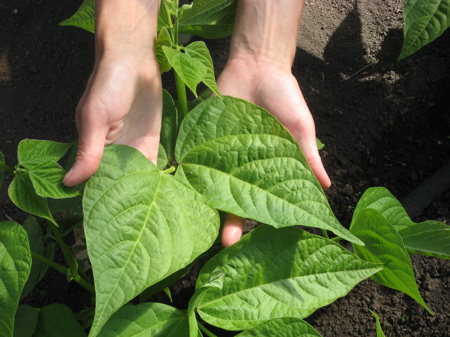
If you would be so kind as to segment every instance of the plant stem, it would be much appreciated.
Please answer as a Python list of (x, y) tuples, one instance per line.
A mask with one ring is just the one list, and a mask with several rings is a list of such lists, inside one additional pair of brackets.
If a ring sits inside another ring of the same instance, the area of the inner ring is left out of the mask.
[(329, 239), (328, 231), (324, 229), (322, 229), (323, 236), (328, 239)]
[(78, 264), (76, 260), (68, 246), (64, 242), (58, 227), (54, 223), (50, 222), (50, 226), (54, 234), (54, 237), (61, 249), (65, 259), (69, 267), (67, 275), (69, 280), (71, 278), (76, 282), (85, 288), (93, 294), (95, 293), (94, 286), (87, 280), (81, 277), (78, 271)]
[(8, 166), (4, 163), (2, 162), (0, 162), (0, 168), (1, 168), (5, 169), (8, 173), (14, 176), (14, 171)]
[(39, 254), (35, 252), (31, 251), (31, 253), (32, 257), (48, 265), (62, 274), (65, 275), (67, 274), (68, 268), (62, 266), (54, 262)]
[(188, 104), (187, 100), (186, 87), (184, 83), (175, 70), (174, 73), (178, 98), (179, 106), (182, 113), (183, 118), (187, 115), (188, 111)]
[(176, 167), (174, 166), (172, 166), (167, 169), (162, 171), (163, 174), (170, 174), (176, 171)]
[(218, 337), (210, 331), (204, 326), (199, 322), (197, 322), (199, 329), (207, 335), (207, 336), (212, 337)]
[(330, 239), (331, 241), (338, 242), (342, 240), (342, 238), (337, 236), (335, 237), (334, 237)]

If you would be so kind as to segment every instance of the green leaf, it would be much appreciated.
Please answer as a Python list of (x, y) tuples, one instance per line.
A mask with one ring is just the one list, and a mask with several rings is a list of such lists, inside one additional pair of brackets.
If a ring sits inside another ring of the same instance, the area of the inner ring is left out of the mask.
[(385, 337), (384, 333), (382, 329), (380, 321), (378, 315), (376, 313), (369, 309), (370, 313), (371, 312), (375, 319), (376, 325), (376, 331), (377, 337)]
[[(34, 217), (28, 216), (23, 225), (23, 227), (27, 232), (30, 248), (31, 251), (43, 256), (45, 255), (45, 248), (42, 239), (42, 230), (40, 226)], [(38, 260), (34, 259), (33, 258), (30, 274), (28, 279), (24, 287), (21, 295), (21, 299), (25, 298), (33, 289), (36, 284), (41, 280), (48, 268), (48, 265)]]
[(450, 254), (449, 239), (449, 226), (437, 221), (427, 221), (419, 223), (414, 223), (409, 216), (399, 201), (385, 188), (378, 187), (368, 189), (363, 195), (357, 205), (354, 212), (355, 216), (360, 212), (368, 208), (373, 209), (381, 213), (386, 220), (393, 226), (402, 237), (405, 247), (410, 254), (418, 254), (448, 259)]
[(202, 80), (203, 83), (217, 95), (221, 96), (220, 95), (217, 85), (214, 72), (214, 67), (212, 59), (208, 49), (206, 45), (203, 41), (197, 41), (188, 45), (185, 49), (185, 53), (192, 58), (197, 60), (201, 62), (202, 64), (206, 66), (207, 71), (204, 78)]
[(83, 203), (85, 215), (85, 233), (94, 276), (96, 292), (96, 313), (91, 332), (91, 336), (96, 336), (108, 318), (124, 304), (136, 296), (148, 287), (187, 265), (212, 245), (218, 234), (219, 218), (216, 210), (205, 198), (169, 174), (164, 174), (137, 150), (123, 145), (111, 145), (105, 149), (101, 166), (86, 185)]
[(73, 26), (78, 27), (93, 33), (95, 32), (95, 0), (85, 0), (74, 15), (73, 15), (68, 19), (60, 23), (61, 26)]
[(19, 164), (26, 168), (30, 169), (43, 163), (44, 162), (55, 162), (59, 161), (73, 144), (71, 143), (61, 143), (52, 141), (36, 140), (24, 139), (19, 143), (18, 148), (18, 158)]
[(196, 90), (197, 86), (205, 77), (208, 71), (207, 67), (201, 62), (195, 58), (184, 53), (180, 50), (176, 50), (172, 48), (166, 46), (162, 46), (162, 50), (163, 50), (166, 56), (168, 61), (175, 71), (190, 90), (197, 96)]
[(172, 69), (172, 67), (168, 61), (168, 60), (162, 49), (162, 45), (163, 46), (171, 47), (173, 44), (170, 34), (167, 29), (166, 27), (162, 27), (158, 35), (157, 42), (157, 46), (156, 55), (159, 65), (161, 74), (165, 72), (167, 72)]
[(404, 19), (404, 40), (399, 59), (402, 59), (412, 54), (424, 46), (433, 41), (443, 33), (450, 25), (450, 0), (405, 0)]
[(14, 328), (14, 332), (13, 337), (32, 337), (35, 332), (38, 320), (39, 314), (39, 309), (34, 308), (28, 305), (20, 305), (16, 313), (15, 320)]
[(206, 0), (195, 0), (189, 5), (184, 5), (180, 10), (179, 19), (179, 32), (198, 36), (209, 39), (215, 39), (231, 35), (233, 28), (237, 2), (233, 0), (218, 0), (214, 1)]
[(9, 196), (12, 202), (18, 207), (28, 213), (47, 219), (56, 225), (57, 225), (56, 221), (53, 218), (49, 210), (48, 203), (47, 199), (36, 194), (35, 190), (28, 173), (18, 172), (15, 177), (11, 183), (8, 190)]
[(20, 295), (29, 275), (31, 267), (31, 254), (26, 231), (22, 227), (21, 225), (13, 221), (4, 221), (0, 223), (0, 273), (1, 277), (0, 288), (0, 306), (1, 310), (0, 321), (0, 336), (9, 337), (13, 337), (14, 322), (14, 318), (18, 307)]
[(361, 260), (334, 242), (308, 233), (296, 227), (290, 227), (278, 229), (264, 225), (258, 227), (234, 245), (225, 249), (208, 261), (202, 269), (198, 278), (196, 288), (200, 289), (219, 266), (225, 274), (222, 280), (222, 288), (209, 287), (197, 304), (197, 312), (207, 323), (229, 330), (240, 330), (253, 327), (262, 322), (276, 318), (291, 317), (303, 318), (309, 315), (317, 309), (324, 306), (345, 295), (358, 283), (381, 269), (380, 266)]
[(4, 156), (0, 151), (0, 188), (1, 188), (3, 183), (5, 170), (2, 164), (5, 164), (4, 157)]
[(35, 333), (32, 337), (86, 337), (85, 333), (70, 309), (67, 306), (55, 303), (44, 307), (40, 311)]
[(450, 226), (436, 221), (427, 221), (422, 223), (411, 226), (404, 229), (399, 232), (407, 249), (410, 254), (417, 254), (435, 257), (450, 260)]
[(144, 303), (135, 306), (131, 304), (123, 307), (113, 315), (109, 321), (105, 325), (98, 336), (103, 337), (124, 337), (141, 336), (164, 337), (188, 337), (188, 322), (186, 314), (179, 310), (173, 307), (158, 303)]
[(321, 337), (321, 335), (310, 325), (306, 322), (300, 319), (292, 317), (286, 317), (284, 318), (280, 318), (267, 321), (260, 324), (235, 336), (238, 337), (273, 337), (277, 336), (290, 337)]
[(200, 193), (206, 196), (216, 208), (246, 218), (250, 218), (277, 227), (301, 225), (326, 229), (347, 240), (362, 243), (338, 223), (332, 211), (321, 187), (310, 168), (297, 143), (285, 128), (268, 112), (246, 101), (231, 97), (219, 97), (215, 96), (201, 103), (186, 116), (181, 125), (176, 147), (176, 159), (180, 164), (177, 174), (184, 178)]
[(376, 263), (384, 263), (385, 269), (370, 277), (376, 282), (390, 288), (404, 292), (415, 300), (425, 308), (433, 316), (433, 312), (427, 307), (418, 290), (411, 262), (408, 253), (404, 247), (401, 237), (380, 212), (372, 209), (367, 209), (363, 211), (355, 214), (356, 219), (352, 221), (351, 232), (365, 243), (365, 247), (354, 245), (355, 254), (364, 260)]
[(71, 198), (81, 194), (82, 185), (70, 187), (65, 186), (62, 182), (66, 172), (58, 163), (49, 161), (50, 162), (43, 162), (35, 166), (28, 170), (29, 176), (36, 192), (36, 193), (42, 197), (47, 197), (57, 199)]

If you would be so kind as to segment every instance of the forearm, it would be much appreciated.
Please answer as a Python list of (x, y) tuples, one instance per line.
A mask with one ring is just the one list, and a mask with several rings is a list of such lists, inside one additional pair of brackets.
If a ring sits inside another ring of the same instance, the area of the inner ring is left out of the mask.
[(287, 67), (291, 67), (295, 55), (296, 43), (304, 2), (304, 0), (238, 0), (238, 5), (235, 25), (230, 48), (230, 59), (254, 58), (259, 61), (278, 62), (280, 66)]
[(128, 1), (120, 0), (96, 0), (96, 55), (101, 56), (108, 52), (123, 52), (130, 51), (137, 54), (136, 56), (148, 57), (153, 55), (157, 32), (157, 22), (160, 4), (160, 0), (132, 0)]

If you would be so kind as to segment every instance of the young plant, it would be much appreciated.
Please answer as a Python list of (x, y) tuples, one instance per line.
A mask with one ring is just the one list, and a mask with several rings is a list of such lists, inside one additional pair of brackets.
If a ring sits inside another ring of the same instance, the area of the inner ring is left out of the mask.
[[(24, 140), (18, 145), (19, 164), (12, 170), (0, 156), (0, 179), (5, 171), (15, 177), (8, 190), (12, 201), (20, 208), (46, 222), (47, 233), (43, 234), (36, 218), (29, 218), (24, 226), (10, 220), (0, 223), (0, 243), (2, 279), (0, 286), (0, 336), (86, 336), (86, 330), (90, 336), (214, 336), (207, 325), (230, 331), (242, 331), (237, 336), (321, 336), (304, 319), (316, 310), (347, 294), (359, 282), (370, 277), (376, 282), (408, 294), (431, 313), (419, 294), (408, 254), (420, 254), (450, 259), (450, 232), (447, 225), (434, 221), (416, 224), (411, 221), (398, 201), (384, 188), (369, 189), (362, 197), (355, 210), (350, 230), (345, 229), (337, 220), (297, 143), (285, 128), (267, 111), (241, 99), (220, 96), (215, 83), (211, 58), (204, 42), (195, 42), (185, 47), (177, 44), (178, 33), (185, 32), (211, 38), (225, 35), (231, 31), (235, 2), (230, 0), (195, 1), (179, 8), (177, 1), (164, 0), (161, 4), (157, 53), (163, 71), (173, 69), (177, 83), (178, 103), (165, 91), (163, 97), (164, 108), (160, 152), (157, 167), (137, 150), (123, 145), (111, 145), (105, 149), (100, 168), (83, 187), (67, 188), (60, 183), (66, 171), (58, 164), (72, 145), (46, 141)], [(39, 309), (24, 305), (18, 306), (21, 295), (28, 293), (44, 274), (48, 265), (89, 290), (95, 298), (94, 320), (82, 327), (68, 307), (56, 303)], [(185, 310), (147, 300), (182, 277), (195, 263), (200, 266), (195, 292)], [(220, 218), (218, 210), (257, 220), (261, 224), (234, 245), (219, 252), (213, 247), (220, 229)], [(62, 238), (83, 223), (93, 275), (87, 276)], [(75, 15), (64, 23), (78, 25), (93, 31), (94, 0), (86, 0)], [(217, 94), (189, 108), (185, 86), (195, 93), (200, 81)], [(63, 252), (67, 268), (52, 261), (53, 245), (44, 248), (43, 241), (57, 243)], [(298, 226), (321, 228), (325, 237), (311, 234)], [(353, 243), (355, 255), (336, 242), (343, 239)], [(328, 231), (336, 236), (329, 240)]]

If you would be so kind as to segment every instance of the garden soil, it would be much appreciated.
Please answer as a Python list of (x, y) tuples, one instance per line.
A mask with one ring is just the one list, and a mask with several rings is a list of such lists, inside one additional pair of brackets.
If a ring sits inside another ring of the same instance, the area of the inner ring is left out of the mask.
[[(311, 1), (306, 4), (293, 70), (315, 119), (318, 137), (327, 146), (320, 152), (333, 184), (327, 193), (331, 205), (341, 223), (348, 226), (356, 203), (366, 188), (383, 185), (401, 200), (450, 159), (450, 113), (449, 108), (450, 86), (450, 31), (412, 56), (398, 62), (397, 57), (402, 46), (403, 1), (359, 1), (341, 0)], [(0, 4), (0, 148), (10, 166), (16, 164), (16, 150), (20, 139), (29, 138), (69, 142), (77, 138), (74, 117), (74, 112), (93, 66), (93, 35), (74, 27), (62, 27), (57, 24), (74, 13), (82, 1), (25, 0), (21, 1), (3, 0)], [(412, 260), (420, 293), (436, 315), (432, 316), (405, 294), (378, 285), (370, 280), (363, 281), (344, 297), (306, 319), (324, 336), (375, 336), (375, 323), (369, 308), (378, 314), (386, 336), (450, 336), (450, 262), (428, 257), (414, 256)], [(55, 302), (64, 302), (77, 312), (90, 305), (90, 298), (75, 284), (65, 282), (64, 277), (51, 270), (26, 302), (39, 307)], [(415, 222), (430, 219), (450, 223), (450, 191), (446, 191), (414, 217)], [(12, 219), (22, 222), (25, 216), (7, 201), (6, 187), (12, 179), (7, 177), (0, 194), (1, 220)], [(210, 48), (218, 74), (226, 62), (228, 39), (205, 41)], [(187, 305), (182, 292), (191, 293), (195, 275), (191, 275), (174, 288), (175, 304), (180, 307)], [(169, 88), (174, 88), (173, 82), (164, 77)]]

